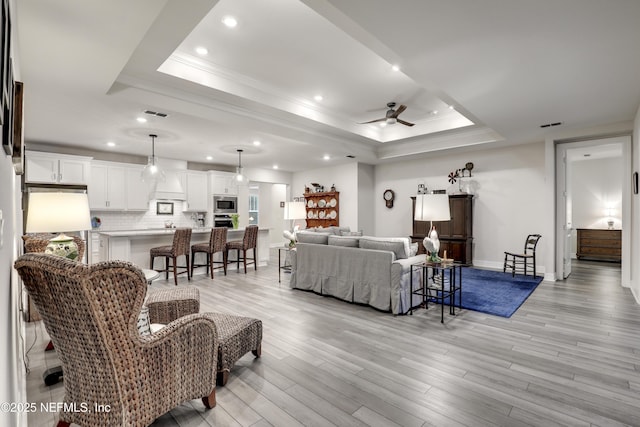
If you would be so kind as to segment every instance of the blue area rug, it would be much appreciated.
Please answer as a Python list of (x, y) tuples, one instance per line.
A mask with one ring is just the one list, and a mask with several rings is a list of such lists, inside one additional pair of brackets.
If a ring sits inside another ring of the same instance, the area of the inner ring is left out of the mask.
[[(462, 271), (462, 308), (504, 317), (511, 317), (541, 282), (543, 278), (519, 275), (512, 277), (511, 273), (507, 273), (464, 267)], [(444, 302), (448, 304), (448, 298)]]

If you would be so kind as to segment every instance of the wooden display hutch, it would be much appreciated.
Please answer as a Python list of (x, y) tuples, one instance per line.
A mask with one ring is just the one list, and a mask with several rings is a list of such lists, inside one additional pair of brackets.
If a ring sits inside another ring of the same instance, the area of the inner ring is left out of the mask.
[(306, 220), (307, 228), (320, 227), (339, 226), (339, 192), (321, 192), (305, 193), (304, 195), (307, 215)]
[[(440, 242), (440, 257), (447, 251), (447, 257), (466, 264), (472, 264), (473, 224), (472, 225), (473, 212), (472, 207), (473, 195), (465, 194), (460, 194), (456, 195), (449, 195), (449, 200), (451, 217), (451, 221), (434, 221)], [(419, 249), (418, 253), (426, 253), (422, 241), (429, 231), (430, 221), (418, 221), (414, 220), (416, 196), (412, 198), (412, 233), (411, 238), (413, 242), (419, 242)]]

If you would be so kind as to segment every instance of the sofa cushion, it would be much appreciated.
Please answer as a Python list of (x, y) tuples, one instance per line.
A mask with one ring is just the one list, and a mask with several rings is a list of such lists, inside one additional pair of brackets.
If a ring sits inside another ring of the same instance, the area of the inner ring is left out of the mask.
[(361, 236), (363, 235), (362, 231), (341, 231), (340, 234), (342, 236)]
[(297, 241), (303, 243), (321, 244), (325, 245), (328, 244), (328, 238), (330, 235), (330, 233), (320, 232), (313, 232), (301, 231), (296, 234)]
[(344, 236), (330, 235), (328, 238), (328, 245), (359, 248), (359, 241), (360, 237), (353, 236)]
[(383, 250), (394, 252), (396, 259), (403, 259), (408, 258), (410, 251), (410, 242), (409, 238), (378, 237), (364, 236), (360, 238), (360, 248), (366, 249)]

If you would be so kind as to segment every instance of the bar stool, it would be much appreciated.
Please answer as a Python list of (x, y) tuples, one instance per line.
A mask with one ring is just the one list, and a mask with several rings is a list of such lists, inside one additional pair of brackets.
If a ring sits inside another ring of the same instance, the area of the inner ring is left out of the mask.
[[(225, 248), (226, 259), (228, 260), (228, 254), (230, 250), (237, 250), (237, 268), (239, 271), (239, 265), (241, 258), (244, 265), (244, 272), (246, 275), (247, 269), (247, 259), (253, 260), (248, 264), (254, 264), (255, 271), (257, 268), (257, 247), (258, 225), (250, 225), (246, 227), (243, 240), (231, 241), (226, 243), (226, 250)], [(248, 251), (253, 248), (253, 258), (248, 258)]]
[[(186, 272), (189, 281), (191, 278), (189, 267), (189, 251), (192, 229), (190, 228), (177, 228), (174, 233), (173, 244), (170, 246), (164, 246), (152, 248), (150, 250), (150, 269), (154, 270), (153, 263), (155, 257), (165, 257), (165, 269), (160, 270), (156, 269), (156, 271), (165, 272), (165, 279), (168, 279), (170, 267), (173, 267), (173, 271), (175, 284), (177, 287), (177, 276)], [(184, 255), (186, 259), (186, 266), (177, 266), (177, 257)], [(178, 268), (184, 268), (185, 271), (178, 272)], [(172, 264), (168, 263), (170, 258), (172, 260)]]
[[(191, 246), (191, 276), (193, 276), (194, 267), (200, 267), (204, 266), (211, 270), (211, 279), (214, 278), (214, 264), (223, 264), (215, 268), (223, 268), (225, 276), (227, 273), (227, 254), (226, 249), (227, 231), (227, 227), (214, 227), (211, 231), (209, 243), (205, 243), (195, 244)], [(206, 254), (206, 264), (196, 264), (195, 259), (196, 261), (195, 255), (200, 252)], [(223, 261), (214, 261), (213, 256), (216, 252), (222, 252), (223, 257)]]

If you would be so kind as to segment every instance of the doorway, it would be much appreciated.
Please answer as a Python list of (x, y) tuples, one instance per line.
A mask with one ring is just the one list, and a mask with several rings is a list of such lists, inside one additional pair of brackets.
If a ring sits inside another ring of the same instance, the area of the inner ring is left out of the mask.
[(629, 246), (630, 238), (630, 201), (631, 181), (626, 178), (631, 176), (631, 136), (621, 136), (587, 140), (555, 141), (556, 149), (556, 262), (558, 279), (563, 279), (571, 275), (571, 263), (576, 251), (576, 228), (599, 229), (615, 228), (621, 229), (622, 239), (622, 285), (628, 287), (630, 282)]

